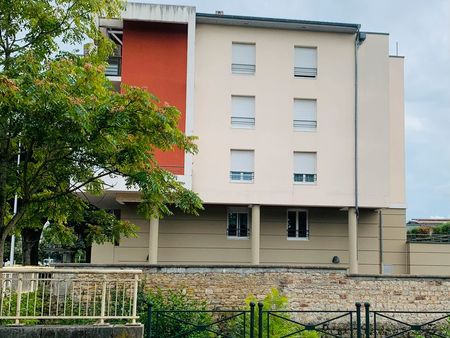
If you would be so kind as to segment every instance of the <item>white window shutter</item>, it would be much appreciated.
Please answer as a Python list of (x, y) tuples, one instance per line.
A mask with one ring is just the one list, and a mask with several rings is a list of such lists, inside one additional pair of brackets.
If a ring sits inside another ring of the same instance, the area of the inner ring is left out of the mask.
[(251, 96), (232, 96), (232, 117), (236, 117), (253, 118), (255, 117), (255, 98)]
[(231, 150), (231, 171), (236, 172), (254, 172), (254, 151), (250, 150)]
[(234, 43), (232, 45), (232, 63), (234, 64), (249, 65), (255, 65), (256, 61), (256, 49), (254, 44)]
[(307, 121), (316, 121), (316, 100), (299, 99), (295, 99), (294, 102), (294, 120)]
[(308, 152), (295, 152), (294, 155), (294, 173), (299, 174), (316, 174), (316, 153)]
[(317, 68), (317, 49), (315, 48), (301, 47), (295, 47), (295, 67), (308, 68)]

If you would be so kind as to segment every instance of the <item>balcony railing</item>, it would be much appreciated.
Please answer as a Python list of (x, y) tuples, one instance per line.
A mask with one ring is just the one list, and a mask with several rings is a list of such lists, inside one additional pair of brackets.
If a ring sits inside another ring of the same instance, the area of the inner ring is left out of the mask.
[(123, 270), (106, 269), (102, 270), (88, 269), (59, 269), (48, 267), (44, 268), (34, 267), (24, 267), (16, 268), (0, 268), (0, 320), (10, 320), (19, 325), (21, 320), (33, 320), (92, 319), (103, 325), (109, 319), (124, 319), (136, 324), (137, 317), (137, 303), (139, 276), (143, 271), (137, 269)]
[(247, 172), (231, 171), (230, 173), (230, 177), (231, 181), (244, 181), (249, 182), (253, 181), (254, 177), (254, 172)]
[(407, 241), (411, 243), (450, 243), (450, 235), (440, 234), (412, 234), (408, 233), (407, 236)]
[(299, 129), (303, 130), (307, 129), (308, 130), (312, 130), (317, 128), (317, 121), (315, 120), (293, 120), (293, 125), (294, 129)]
[(309, 183), (313, 183), (317, 181), (317, 176), (318, 175), (314, 174), (295, 173), (294, 174), (294, 182)]
[(317, 75), (317, 68), (299, 67), (294, 67), (294, 76), (297, 77), (316, 77)]
[(242, 128), (252, 128), (255, 124), (255, 118), (249, 117), (231, 117), (231, 124), (233, 127)]
[(231, 67), (232, 69), (232, 73), (239, 74), (254, 74), (256, 70), (256, 65), (250, 64), (239, 64), (233, 63)]
[(105, 71), (105, 75), (108, 76), (121, 76), (122, 60), (123, 59), (119, 56), (112, 56), (108, 58), (108, 63), (107, 67)]

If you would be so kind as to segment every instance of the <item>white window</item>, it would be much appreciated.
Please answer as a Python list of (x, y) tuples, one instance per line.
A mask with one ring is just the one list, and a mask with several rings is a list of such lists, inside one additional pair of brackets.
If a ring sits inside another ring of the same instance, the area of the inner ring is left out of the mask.
[(303, 47), (295, 47), (294, 58), (294, 77), (308, 77), (313, 78), (317, 76), (317, 48)]
[(253, 128), (255, 124), (255, 96), (232, 96), (232, 104), (231, 123), (232, 127), (237, 128)]
[(316, 108), (317, 105), (316, 100), (306, 99), (294, 99), (294, 115), (293, 124), (294, 130), (301, 131), (312, 131), (316, 130), (317, 125)]
[(246, 182), (250, 183), (253, 182), (254, 176), (254, 150), (231, 150), (231, 161), (230, 176), (230, 180), (234, 182)]
[(308, 220), (308, 214), (307, 210), (295, 209), (288, 209), (287, 214), (287, 235), (288, 239), (308, 239), (309, 235)]
[(231, 208), (228, 210), (227, 229), (227, 238), (233, 238), (237, 239), (239, 238), (244, 239), (248, 239), (249, 235), (249, 213), (248, 208)]
[(316, 153), (312, 152), (294, 152), (294, 182), (298, 183), (311, 184), (315, 183), (317, 181), (316, 168)]
[(256, 48), (255, 44), (243, 43), (232, 43), (232, 73), (237, 74), (254, 74), (256, 69)]

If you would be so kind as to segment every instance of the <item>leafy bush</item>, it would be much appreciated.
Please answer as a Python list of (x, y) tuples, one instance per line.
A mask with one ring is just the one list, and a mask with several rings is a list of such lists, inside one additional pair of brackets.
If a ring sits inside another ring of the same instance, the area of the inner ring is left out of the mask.
[[(266, 314), (264, 314), (262, 320), (263, 336), (273, 338), (287, 336), (295, 338), (319, 338), (320, 336), (316, 331), (305, 331), (300, 333), (294, 334), (293, 333), (304, 328), (300, 325), (292, 322), (291, 315), (287, 312), (281, 312), (274, 316), (270, 316), (270, 321), (269, 332), (267, 332), (267, 322), (268, 318)], [(280, 311), (287, 310), (288, 306), (288, 298), (285, 296), (280, 294), (279, 290), (273, 288), (269, 294), (267, 294), (261, 302), (263, 305), (263, 311)], [(250, 327), (248, 324), (244, 329), (244, 322), (242, 318), (237, 318), (232, 325), (232, 332), (231, 336), (236, 337), (241, 336), (240, 332), (244, 332), (245, 329), (246, 336), (250, 336)], [(258, 336), (259, 331), (258, 324), (259, 319), (258, 308), (259, 307), (255, 306), (255, 336)], [(251, 303), (257, 304), (258, 300), (255, 296), (251, 294), (245, 300), (248, 310)]]
[[(146, 295), (141, 292), (139, 299), (140, 303), (139, 310), (140, 322), (145, 324), (145, 337), (148, 333), (148, 317), (147, 304), (151, 303), (153, 311), (163, 311), (165, 312), (154, 313), (152, 317), (152, 334), (156, 337), (164, 337), (177, 336), (184, 332), (188, 332), (194, 329), (196, 325), (207, 325), (215, 321), (210, 312), (201, 312), (206, 310), (206, 302), (193, 299), (181, 290), (171, 290), (163, 291), (159, 289), (155, 291), (151, 291)], [(211, 337), (211, 333), (205, 331), (203, 332), (196, 332), (182, 336), (188, 338), (206, 338)], [(217, 329), (217, 326), (209, 326), (210, 329)]]
[(416, 227), (410, 230), (409, 233), (414, 234), (425, 234), (427, 235), (433, 233), (431, 232), (435, 232), (433, 231), (435, 230), (428, 226), (419, 226), (421, 227)]

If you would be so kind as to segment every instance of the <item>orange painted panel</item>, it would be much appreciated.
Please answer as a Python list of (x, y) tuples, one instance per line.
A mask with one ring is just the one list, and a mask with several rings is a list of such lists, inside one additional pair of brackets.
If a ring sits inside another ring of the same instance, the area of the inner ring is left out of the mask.
[[(185, 132), (186, 108), (187, 48), (187, 25), (166, 23), (124, 21), (123, 34), (122, 65), (122, 82), (129, 85), (143, 87), (158, 97), (161, 101), (177, 107), (181, 113), (179, 128)], [(160, 165), (175, 174), (184, 175), (184, 154), (182, 150), (177, 149), (169, 152), (157, 151), (156, 157)]]

